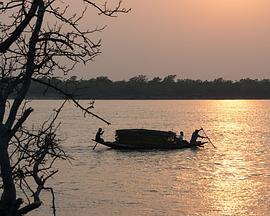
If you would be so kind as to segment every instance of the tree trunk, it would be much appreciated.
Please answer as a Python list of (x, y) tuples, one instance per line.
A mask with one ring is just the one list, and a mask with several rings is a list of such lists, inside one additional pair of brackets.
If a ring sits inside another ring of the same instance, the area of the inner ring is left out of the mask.
[(15, 211), (14, 207), (16, 203), (16, 191), (12, 176), (12, 170), (9, 158), (8, 149), (9, 136), (6, 130), (2, 128), (1, 130), (0, 128), (0, 160), (1, 176), (3, 183), (3, 192), (1, 197), (0, 206), (0, 215), (6, 216), (10, 216), (14, 215)]

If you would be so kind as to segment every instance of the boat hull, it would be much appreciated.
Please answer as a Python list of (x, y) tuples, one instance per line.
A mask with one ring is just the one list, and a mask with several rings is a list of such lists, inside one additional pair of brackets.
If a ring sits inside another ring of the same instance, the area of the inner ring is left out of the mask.
[(103, 142), (105, 143), (97, 142), (103, 145), (114, 149), (118, 149), (137, 150), (149, 150), (153, 149), (168, 150), (190, 148), (203, 147), (206, 142), (198, 142), (193, 144), (187, 143), (189, 142), (173, 143), (169, 143), (165, 145), (157, 145), (159, 144), (153, 145), (146, 145), (148, 146), (143, 145), (135, 146), (137, 145), (126, 144), (120, 143), (116, 141), (114, 142)]

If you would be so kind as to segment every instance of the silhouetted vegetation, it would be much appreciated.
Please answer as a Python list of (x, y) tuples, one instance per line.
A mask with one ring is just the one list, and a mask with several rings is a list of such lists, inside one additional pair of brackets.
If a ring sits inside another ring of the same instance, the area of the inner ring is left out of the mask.
[[(55, 76), (55, 71), (66, 76), (79, 63), (86, 63), (92, 60), (101, 53), (101, 42), (95, 34), (101, 32), (105, 27), (97, 27), (93, 29), (83, 29), (79, 24), (86, 21), (87, 7), (95, 9), (91, 11), (107, 17), (114, 17), (121, 13), (127, 13), (131, 10), (121, 7), (121, 1), (109, 5), (105, 2), (97, 2), (89, 0), (75, 1), (82, 4), (85, 8), (79, 12), (78, 6), (72, 13), (69, 9), (70, 7), (66, 1), (44, 0), (34, 0), (30, 1), (20, 0), (0, 1), (0, 120), (0, 216), (20, 216), (32, 213), (50, 200), (46, 196), (50, 195), (52, 208), (51, 215), (56, 215), (56, 208), (53, 178), (58, 171), (55, 165), (59, 160), (68, 160), (69, 158), (60, 144), (61, 140), (58, 133), (59, 124), (57, 119), (67, 100), (71, 101), (75, 106), (83, 112), (84, 116), (91, 115), (110, 125), (106, 120), (90, 111), (93, 107), (93, 101), (86, 106), (81, 104), (66, 91), (73, 91), (72, 84), (76, 82), (76, 76), (72, 78), (64, 84), (69, 87), (65, 89), (64, 86), (57, 87), (59, 80), (50, 78)], [(60, 107), (46, 119), (39, 121), (39, 125), (31, 126), (27, 122), (34, 109), (27, 99), (27, 95), (34, 97), (40, 97), (48, 87), (48, 96), (52, 88), (56, 92), (51, 92), (54, 97), (62, 94), (65, 99)]]
[[(169, 75), (164, 78), (156, 77), (150, 80), (149, 81), (145, 75), (140, 75), (131, 78), (127, 81), (111, 81), (108, 77), (102, 76), (88, 80), (78, 80), (75, 76), (65, 81), (56, 78), (52, 79), (42, 78), (42, 82), (50, 83), (58, 88), (72, 95), (78, 99), (270, 99), (270, 79), (255, 80), (247, 78), (236, 81), (226, 80), (219, 78), (212, 81), (208, 81), (185, 79), (176, 79), (176, 75)], [(40, 84), (38, 81), (32, 83), (28, 97), (33, 98), (62, 98), (60, 92)]]

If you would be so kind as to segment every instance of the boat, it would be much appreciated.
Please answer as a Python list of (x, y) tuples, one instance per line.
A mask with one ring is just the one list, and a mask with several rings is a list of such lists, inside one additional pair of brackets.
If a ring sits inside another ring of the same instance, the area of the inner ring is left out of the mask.
[(96, 143), (95, 147), (93, 148), (94, 150), (97, 144), (98, 143), (108, 147), (115, 149), (124, 149), (135, 150), (146, 149), (144, 150), (151, 149), (160, 149), (164, 150), (177, 149), (190, 148), (199, 147), (203, 147), (206, 142), (202, 142), (198, 141), (198, 142), (192, 144), (185, 140), (181, 141), (177, 138), (176, 133), (171, 131), (164, 131), (144, 129), (122, 129), (120, 130), (116, 130), (115, 135), (115, 141), (110, 142), (94, 140)]

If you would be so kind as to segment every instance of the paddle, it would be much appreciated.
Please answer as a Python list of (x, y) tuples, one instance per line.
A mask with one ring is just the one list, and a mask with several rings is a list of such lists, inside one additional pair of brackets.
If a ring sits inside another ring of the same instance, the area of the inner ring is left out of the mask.
[(94, 151), (96, 147), (98, 143), (97, 142), (93, 148)]
[(91, 139), (96, 142), (95, 147), (94, 145), (93, 149), (94, 151), (97, 145), (99, 143), (95, 141), (97, 140)]
[(212, 142), (208, 136), (203, 128), (201, 126), (201, 128), (204, 133), (206, 137), (214, 148), (216, 148), (216, 147)]

